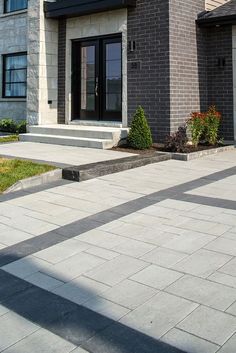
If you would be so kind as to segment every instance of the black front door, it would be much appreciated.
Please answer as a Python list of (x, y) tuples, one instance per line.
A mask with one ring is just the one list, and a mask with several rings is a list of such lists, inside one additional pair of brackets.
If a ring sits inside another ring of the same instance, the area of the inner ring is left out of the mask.
[(72, 45), (72, 119), (89, 120), (122, 121), (122, 50), (121, 37), (116, 36), (111, 38), (100, 38), (95, 40), (81, 41), (74, 41)]

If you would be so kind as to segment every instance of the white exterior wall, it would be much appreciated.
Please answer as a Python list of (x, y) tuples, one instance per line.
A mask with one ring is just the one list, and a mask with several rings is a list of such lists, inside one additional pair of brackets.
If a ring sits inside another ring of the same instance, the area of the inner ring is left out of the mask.
[(71, 63), (72, 41), (74, 39), (86, 38), (106, 35), (120, 33), (122, 34), (122, 46), (123, 74), (122, 78), (123, 82), (122, 111), (122, 120), (123, 126), (127, 126), (127, 12), (126, 8), (121, 10), (117, 10), (75, 18), (68, 19), (67, 22), (66, 45), (66, 122), (69, 123), (71, 119)]
[[(30, 125), (37, 124), (53, 124), (57, 123), (57, 93), (58, 89), (57, 85), (58, 77), (58, 20), (45, 19), (43, 8), (43, 0), (30, 0), (28, 4), (28, 84), (27, 107), (27, 120)], [(53, 104), (47, 104), (50, 99)]]
[(26, 119), (26, 99), (14, 98), (2, 98), (2, 74), (3, 70), (2, 66), (3, 62), (3, 55), (12, 53), (25, 52), (27, 51), (27, 10), (20, 11), (7, 14), (4, 14), (4, 1), (0, 0), (0, 84), (0, 118), (12, 118), (16, 120), (22, 120)]

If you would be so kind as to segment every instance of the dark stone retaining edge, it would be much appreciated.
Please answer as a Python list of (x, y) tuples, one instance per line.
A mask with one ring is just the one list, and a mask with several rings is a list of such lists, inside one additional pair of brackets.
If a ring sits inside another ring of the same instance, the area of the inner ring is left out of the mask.
[(110, 160), (102, 162), (94, 163), (86, 165), (78, 166), (74, 166), (63, 169), (62, 174), (63, 179), (74, 181), (78, 181), (79, 182), (95, 178), (102, 176), (119, 172), (147, 165), (164, 161), (171, 159), (171, 157), (169, 154), (159, 153), (154, 153), (150, 155), (137, 155), (114, 160)]
[(188, 153), (176, 153), (164, 152), (160, 152), (170, 157), (170, 159), (178, 160), (183, 161), (188, 161), (198, 159), (205, 156), (214, 155), (218, 153), (228, 151), (236, 149), (234, 145), (228, 145), (230, 146), (226, 146), (215, 148), (209, 149), (196, 152)]

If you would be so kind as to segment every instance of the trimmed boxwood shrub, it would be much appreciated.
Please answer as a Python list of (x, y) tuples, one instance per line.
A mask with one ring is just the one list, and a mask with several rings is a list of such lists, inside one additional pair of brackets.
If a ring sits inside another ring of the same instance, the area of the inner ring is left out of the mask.
[(0, 122), (0, 131), (8, 133), (15, 133), (13, 134), (20, 133), (26, 133), (26, 126), (27, 124), (25, 120), (23, 120), (18, 123), (12, 119), (1, 119)]
[(153, 142), (152, 139), (151, 131), (146, 118), (144, 110), (140, 105), (134, 115), (134, 116), (132, 121), (130, 130), (127, 141), (129, 146), (132, 148), (142, 150), (149, 149), (152, 145)]
[(26, 133), (27, 132), (26, 128), (27, 124), (25, 120), (21, 121), (17, 126), (17, 133), (22, 134), (22, 133)]
[(16, 133), (17, 131), (17, 123), (12, 119), (3, 119), (1, 120), (0, 121), (0, 131), (5, 132), (12, 133)]

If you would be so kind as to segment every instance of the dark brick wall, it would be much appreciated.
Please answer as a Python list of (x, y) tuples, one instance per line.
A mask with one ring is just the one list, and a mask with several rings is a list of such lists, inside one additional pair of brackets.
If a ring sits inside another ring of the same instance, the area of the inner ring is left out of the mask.
[(64, 124), (65, 122), (65, 92), (66, 70), (66, 20), (60, 18), (59, 23), (58, 44), (58, 123), (60, 124)]
[[(234, 128), (233, 115), (234, 111), (233, 100), (233, 75), (232, 52), (232, 26), (223, 26), (221, 27), (216, 27), (208, 28), (206, 32), (207, 38), (207, 71), (208, 85), (207, 83), (208, 91), (208, 105), (215, 104), (223, 116), (223, 122), (221, 132), (226, 140), (233, 140), (234, 136)], [(218, 65), (218, 58), (225, 58), (225, 67), (219, 67)]]
[[(169, 76), (169, 34), (168, 30), (169, 24), (169, 15), (168, 0), (137, 0), (137, 4), (136, 8), (128, 10), (128, 42), (132, 40), (136, 41), (136, 49), (134, 53), (128, 52), (128, 118), (129, 122), (138, 105), (142, 105), (146, 112), (153, 134), (155, 141), (162, 139), (169, 133), (170, 127), (169, 119), (170, 115)], [(140, 68), (133, 70), (130, 66), (130, 62), (136, 62), (140, 63)]]
[(171, 132), (175, 131), (181, 124), (183, 124), (190, 115), (192, 111), (204, 110), (206, 108), (207, 96), (206, 71), (205, 40), (203, 31), (197, 27), (195, 22), (198, 14), (204, 10), (205, 6), (205, 0), (170, 0), (170, 81), (171, 111)]

